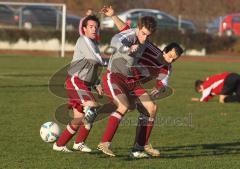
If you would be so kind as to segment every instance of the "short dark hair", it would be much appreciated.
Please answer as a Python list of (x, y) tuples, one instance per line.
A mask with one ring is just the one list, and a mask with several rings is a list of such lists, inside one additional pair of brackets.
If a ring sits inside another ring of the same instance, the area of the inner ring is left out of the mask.
[(182, 54), (184, 50), (183, 49), (178, 43), (174, 42), (173, 42), (169, 44), (163, 49), (163, 52), (167, 53), (173, 49), (175, 49), (176, 54), (178, 57), (182, 55), (180, 54)]
[(95, 15), (88, 15), (90, 16), (86, 16), (83, 21), (82, 23), (82, 27), (87, 27), (87, 22), (90, 20), (97, 22), (98, 28), (100, 26), (100, 22), (97, 16)]
[(196, 80), (195, 83), (195, 91), (198, 92), (198, 91), (200, 88), (200, 87), (203, 83), (203, 81), (201, 80)]
[(144, 16), (138, 19), (138, 28), (140, 28), (140, 29), (144, 27), (150, 31), (151, 33), (155, 32), (157, 26), (156, 19), (155, 21), (154, 17), (150, 16)]

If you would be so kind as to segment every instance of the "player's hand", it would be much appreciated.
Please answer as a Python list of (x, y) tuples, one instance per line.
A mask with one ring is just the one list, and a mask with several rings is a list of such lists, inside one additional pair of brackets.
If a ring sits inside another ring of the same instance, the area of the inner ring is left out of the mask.
[(153, 88), (153, 89), (150, 94), (151, 98), (156, 98), (160, 96), (160, 92), (157, 88)]
[(96, 85), (96, 89), (98, 93), (98, 94), (102, 96), (103, 94), (103, 89), (101, 85), (99, 84), (100, 85)]
[(159, 92), (157, 88), (153, 88), (150, 94), (153, 95), (158, 93)]
[(104, 15), (109, 17), (114, 16), (114, 11), (112, 7), (113, 6), (106, 7), (108, 6), (104, 6), (99, 12), (102, 14), (104, 14)]
[(130, 47), (124, 46), (120, 47), (119, 51), (121, 52), (119, 53), (125, 53), (129, 55), (135, 52), (136, 52), (139, 47), (139, 45), (137, 44), (135, 44)]
[(139, 47), (139, 45), (137, 44), (135, 44), (131, 46), (129, 50), (129, 54), (130, 53), (136, 52)]
[(191, 98), (191, 101), (200, 101), (200, 99), (198, 98)]

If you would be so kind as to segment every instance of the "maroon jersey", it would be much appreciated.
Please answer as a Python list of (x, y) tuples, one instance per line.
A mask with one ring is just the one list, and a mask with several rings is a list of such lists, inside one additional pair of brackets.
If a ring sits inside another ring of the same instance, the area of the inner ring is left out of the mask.
[(137, 66), (135, 71), (135, 75), (137, 78), (138, 79), (142, 80), (144, 83), (149, 81), (153, 79), (156, 79), (156, 86), (157, 88), (161, 88), (163, 86), (167, 86), (168, 84), (168, 79), (171, 72), (171, 64), (169, 64), (165, 61), (163, 57), (163, 53), (158, 47), (153, 44), (149, 42), (147, 42), (146, 48), (143, 53), (142, 57), (138, 60)]
[[(140, 80), (144, 83), (145, 83), (151, 80), (156, 79), (156, 88), (160, 88), (168, 85), (168, 82), (169, 76), (172, 70), (172, 68), (171, 64), (166, 63), (163, 57), (163, 52), (156, 46), (150, 42), (146, 42), (146, 47), (142, 55), (133, 69), (134, 73), (135, 79)], [(120, 32), (130, 29), (130, 28), (127, 24)]]

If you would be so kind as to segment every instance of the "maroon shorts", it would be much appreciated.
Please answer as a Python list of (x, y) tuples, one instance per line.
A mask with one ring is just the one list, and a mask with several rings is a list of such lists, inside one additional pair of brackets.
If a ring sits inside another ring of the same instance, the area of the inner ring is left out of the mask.
[(102, 78), (104, 91), (107, 95), (113, 99), (118, 95), (120, 94), (124, 94), (128, 97), (134, 96), (138, 97), (145, 93), (146, 91), (141, 85), (133, 80), (129, 79), (121, 74), (117, 73), (112, 73), (108, 71), (108, 72), (105, 73)]
[(91, 88), (89, 84), (88, 83), (81, 80), (76, 76), (67, 76), (65, 83), (65, 87), (67, 91), (68, 99), (69, 99), (68, 102), (70, 108), (74, 108), (78, 110), (80, 112), (82, 112), (82, 104), (85, 102), (90, 101), (94, 101), (95, 103), (95, 99), (91, 91)]

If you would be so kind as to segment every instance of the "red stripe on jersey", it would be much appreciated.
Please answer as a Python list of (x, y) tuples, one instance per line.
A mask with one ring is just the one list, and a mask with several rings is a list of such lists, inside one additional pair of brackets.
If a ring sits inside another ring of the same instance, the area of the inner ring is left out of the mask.
[(208, 101), (211, 97), (211, 96), (215, 95), (219, 95), (221, 92), (223, 88), (225, 78), (230, 74), (227, 72), (223, 72), (225, 73), (214, 75), (209, 77), (204, 81), (203, 86), (204, 89), (202, 95), (202, 99), (201, 97), (200, 101)]

